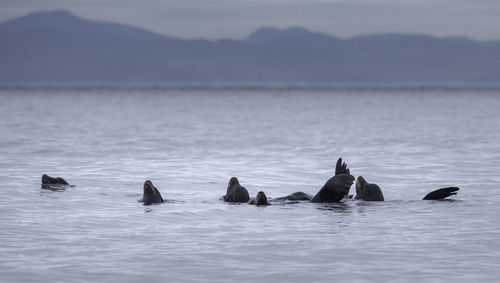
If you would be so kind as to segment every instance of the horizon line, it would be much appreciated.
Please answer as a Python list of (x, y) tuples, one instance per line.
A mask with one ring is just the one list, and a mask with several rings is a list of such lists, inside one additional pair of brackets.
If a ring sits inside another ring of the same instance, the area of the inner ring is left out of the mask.
[(500, 83), (326, 83), (322, 84), (300, 83), (293, 84), (291, 83), (258, 83), (254, 84), (216, 83), (146, 83), (142, 84), (136, 83), (12, 83), (0, 82), (0, 91), (7, 90), (32, 90), (36, 89), (43, 90), (132, 90), (152, 89), (163, 90), (264, 90), (479, 90), (500, 91)]

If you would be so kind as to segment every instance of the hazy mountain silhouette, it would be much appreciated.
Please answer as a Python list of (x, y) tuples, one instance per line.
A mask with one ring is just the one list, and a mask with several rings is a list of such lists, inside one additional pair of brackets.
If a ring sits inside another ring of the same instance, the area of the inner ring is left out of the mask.
[(182, 84), (339, 84), (432, 83), (500, 83), (500, 41), (480, 42), (461, 37), (438, 38), (429, 36), (394, 34), (360, 36), (347, 39), (341, 39), (297, 27), (282, 30), (271, 28), (259, 29), (243, 40), (187, 40), (164, 36), (142, 29), (120, 24), (84, 20), (64, 11), (53, 11), (29, 14), (0, 24), (0, 83), (84, 84), (88, 83), (107, 84), (167, 84), (171, 83)]

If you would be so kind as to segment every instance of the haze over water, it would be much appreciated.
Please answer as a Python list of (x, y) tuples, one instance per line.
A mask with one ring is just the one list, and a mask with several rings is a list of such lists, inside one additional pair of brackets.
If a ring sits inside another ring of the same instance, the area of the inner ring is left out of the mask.
[[(449, 282), (496, 281), (500, 275), (500, 194), (498, 188), (500, 181), (500, 90), (460, 89), (325, 89), (277, 90), (236, 89), (63, 89), (0, 90), (0, 249), (0, 280), (7, 282), (25, 281), (40, 282), (200, 282), (276, 281), (289, 282), (430, 281)], [(261, 207), (227, 204), (220, 200), (231, 176), (236, 176), (253, 197), (261, 189), (270, 197), (279, 197), (297, 191), (315, 194), (332, 174), (338, 157), (346, 160), (352, 174), (381, 185), (386, 202), (347, 201), (339, 204), (296, 203)], [(148, 179), (152, 181), (167, 201), (161, 205), (144, 206), (136, 201), (142, 197), (142, 183)], [(75, 186), (61, 192), (40, 189), (40, 178), (43, 173), (64, 178)], [(423, 196), (434, 189), (457, 185), (461, 190), (449, 201), (422, 201)]]

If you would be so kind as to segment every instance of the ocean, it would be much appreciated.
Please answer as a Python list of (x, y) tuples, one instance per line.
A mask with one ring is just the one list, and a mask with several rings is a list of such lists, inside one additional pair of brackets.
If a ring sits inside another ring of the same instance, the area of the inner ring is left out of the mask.
[[(234, 88), (2, 88), (0, 92), (0, 282), (409, 282), (497, 282), (500, 275), (500, 89), (472, 88)], [(334, 204), (300, 202), (258, 207), (246, 204), (228, 204), (221, 200), (230, 178), (236, 176), (252, 196), (262, 190), (271, 198), (301, 191), (314, 195), (333, 174), (339, 156), (349, 165), (350, 172), (380, 186), (385, 196), (385, 202), (345, 201)], [(140, 202), (144, 180), (151, 180), (166, 201), (162, 204), (145, 206)], [(446, 186), (459, 186), (460, 192), (446, 201), (422, 201), (427, 192)], [(64, 178), (73, 186), (59, 191), (45, 190), (39, 184), (43, 173)]]

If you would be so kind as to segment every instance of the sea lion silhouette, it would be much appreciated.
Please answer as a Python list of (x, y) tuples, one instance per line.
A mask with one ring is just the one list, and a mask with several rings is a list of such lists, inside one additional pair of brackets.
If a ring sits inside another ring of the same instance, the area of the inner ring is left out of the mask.
[(258, 206), (266, 205), (270, 205), (270, 203), (269, 203), (266, 195), (263, 191), (259, 191), (256, 196), (255, 199), (252, 199), (249, 204), (255, 205)]
[(363, 177), (362, 176), (358, 176), (355, 187), (356, 187), (356, 194), (355, 199), (361, 199), (367, 201), (384, 201), (384, 197), (382, 191), (378, 185), (376, 184), (367, 183)]
[(155, 203), (163, 203), (164, 201), (160, 193), (150, 180), (146, 180), (144, 183), (143, 190), (143, 198), (138, 202), (142, 202), (146, 205), (149, 205)]
[(224, 201), (228, 202), (232, 202), (241, 203), (248, 202), (250, 199), (249, 194), (246, 188), (240, 185), (238, 180), (236, 177), (232, 177), (228, 183), (226, 195), (223, 197)]
[(46, 174), (43, 174), (41, 178), (41, 181), (43, 185), (69, 185), (69, 183), (67, 181), (60, 177), (52, 177)]

